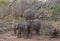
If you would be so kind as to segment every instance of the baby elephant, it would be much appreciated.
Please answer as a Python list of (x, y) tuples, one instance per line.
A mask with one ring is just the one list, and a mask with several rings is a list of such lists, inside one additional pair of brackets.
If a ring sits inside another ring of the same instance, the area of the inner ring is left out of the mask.
[(18, 28), (17, 26), (18, 30), (18, 34), (17, 35), (19, 39), (22, 35), (22, 31), (23, 33), (25, 29), (25, 24), (18, 24)]
[(21, 23), (16, 25), (15, 25), (14, 29), (14, 33), (16, 36), (16, 32), (17, 30), (17, 35), (19, 39), (22, 35), (22, 31), (23, 33), (25, 28), (25, 23)]

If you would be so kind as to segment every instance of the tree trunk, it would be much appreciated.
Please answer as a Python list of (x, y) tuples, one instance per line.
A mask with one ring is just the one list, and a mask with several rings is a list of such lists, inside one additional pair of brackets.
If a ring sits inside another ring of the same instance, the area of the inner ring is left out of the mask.
[(14, 7), (14, 3), (16, 6), (16, 1), (18, 0), (13, 0), (13, 2), (11, 2), (9, 6), (11, 6), (12, 10), (11, 9), (12, 13), (13, 14), (11, 14), (13, 18), (12, 21), (12, 28), (14, 28), (16, 21), (15, 16), (16, 12), (16, 8)]
[(13, 19), (12, 22), (12, 28), (14, 28), (15, 23), (15, 19)]

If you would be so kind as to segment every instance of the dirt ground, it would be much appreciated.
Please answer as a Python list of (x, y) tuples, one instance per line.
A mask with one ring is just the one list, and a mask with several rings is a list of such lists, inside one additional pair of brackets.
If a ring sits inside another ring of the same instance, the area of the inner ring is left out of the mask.
[(12, 31), (10, 32), (8, 32), (4, 34), (0, 35), (0, 41), (60, 41), (60, 38), (57, 39), (53, 38), (55, 39), (49, 38), (47, 37), (49, 36), (38, 36), (34, 35), (33, 37), (28, 39), (22, 38), (18, 38), (15, 36), (14, 35)]

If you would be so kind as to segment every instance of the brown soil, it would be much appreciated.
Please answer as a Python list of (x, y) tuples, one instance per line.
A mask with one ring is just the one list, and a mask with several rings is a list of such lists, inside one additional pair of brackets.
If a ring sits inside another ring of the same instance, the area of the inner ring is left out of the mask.
[(8, 32), (4, 34), (0, 35), (0, 41), (60, 41), (60, 38), (56, 39), (57, 38), (50, 38), (47, 36), (38, 36), (34, 35), (32, 38), (26, 39), (22, 38), (18, 38), (15, 36), (14, 35), (12, 31), (10, 32)]

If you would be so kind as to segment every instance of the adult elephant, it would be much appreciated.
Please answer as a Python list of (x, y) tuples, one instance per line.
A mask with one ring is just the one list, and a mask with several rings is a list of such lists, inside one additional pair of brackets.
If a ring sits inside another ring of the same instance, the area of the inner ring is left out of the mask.
[(36, 31), (36, 34), (39, 35), (40, 35), (40, 30), (41, 24), (39, 19), (35, 19), (31, 22), (30, 27), (31, 31), (29, 32), (33, 33), (31, 32)]
[(29, 8), (25, 10), (23, 14), (23, 15), (26, 20), (33, 20), (35, 17), (35, 11), (33, 9)]

